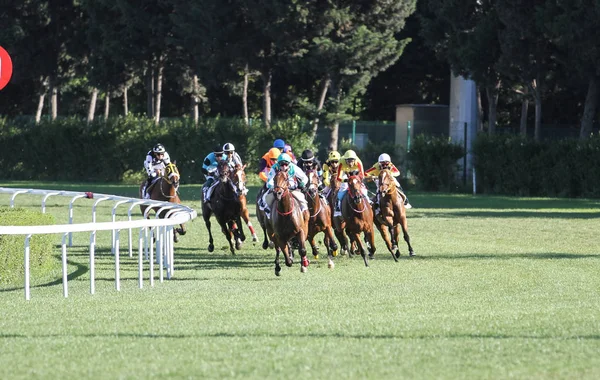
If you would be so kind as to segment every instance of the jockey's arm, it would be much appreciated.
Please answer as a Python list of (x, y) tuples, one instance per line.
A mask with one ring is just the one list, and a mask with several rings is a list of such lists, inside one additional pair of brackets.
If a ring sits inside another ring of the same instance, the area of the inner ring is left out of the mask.
[(298, 165), (292, 164), (295, 165), (294, 170), (294, 174), (296, 178), (298, 181), (298, 186), (301, 188), (307, 185), (308, 183), (308, 178), (302, 169), (297, 166)]
[(325, 164), (323, 170), (322, 177), (322, 181), (325, 186), (330, 186), (330, 173), (329, 168), (327, 164)]
[(393, 176), (396, 177), (400, 176), (401, 173), (399, 169), (393, 164), (391, 164), (391, 169), (390, 169)]
[[(259, 173), (262, 173), (264, 171), (267, 166), (267, 162), (265, 158), (261, 158), (259, 162), (258, 169), (259, 167)], [(266, 177), (265, 180), (266, 182)]]
[(170, 156), (167, 152), (165, 152), (162, 160), (165, 165), (167, 165), (171, 163)]
[[(274, 186), (274, 178), (276, 174), (276, 172), (274, 168), (271, 168), (269, 172), (268, 177), (266, 181), (266, 185), (268, 189), (272, 189)], [(262, 174), (265, 172), (261, 173)]]
[(144, 162), (144, 167), (146, 170), (148, 176), (153, 176), (151, 175), (155, 172), (154, 171), (152, 164), (152, 156), (148, 155), (146, 158), (146, 160)]

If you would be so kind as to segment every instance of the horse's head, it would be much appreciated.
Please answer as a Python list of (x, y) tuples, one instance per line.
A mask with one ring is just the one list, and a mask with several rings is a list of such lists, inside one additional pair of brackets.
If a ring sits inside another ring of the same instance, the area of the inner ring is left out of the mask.
[(316, 197), (318, 193), (319, 181), (318, 174), (313, 170), (309, 170), (304, 173), (307, 175), (308, 179), (308, 193), (311, 198), (315, 198)]
[(245, 163), (243, 166), (239, 164), (237, 164), (234, 169), (230, 171), (230, 178), (236, 186), (241, 193), (245, 193), (246, 189), (245, 182), (246, 184)]
[(289, 177), (288, 172), (284, 170), (280, 170), (282, 171), (278, 171), (274, 178), (274, 185), (273, 192), (277, 200), (281, 200), (285, 195), (285, 194), (289, 192), (289, 180), (288, 182)]
[(179, 186), (180, 176), (180, 174), (176, 165), (174, 162), (173, 162), (166, 165), (164, 171), (164, 178), (176, 188)]
[(225, 182), (229, 180), (230, 172), (230, 168), (226, 160), (220, 160), (217, 165), (217, 169), (218, 177), (221, 182)]
[(363, 196), (362, 192), (362, 188), (363, 184), (359, 176), (355, 175), (348, 176), (348, 194), (352, 202), (359, 205), (362, 201)]
[(378, 186), (380, 194), (390, 194), (396, 192), (396, 186), (395, 181), (390, 170), (389, 169), (385, 169), (380, 171), (378, 178)]

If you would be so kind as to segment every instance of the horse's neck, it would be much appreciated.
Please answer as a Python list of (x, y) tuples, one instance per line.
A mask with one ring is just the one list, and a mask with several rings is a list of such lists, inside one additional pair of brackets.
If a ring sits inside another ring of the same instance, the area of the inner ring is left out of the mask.
[(277, 200), (277, 207), (279, 211), (286, 212), (292, 209), (293, 209), (295, 201), (291, 190), (288, 189), (284, 196), (279, 200)]
[(319, 195), (318, 194), (313, 198), (312, 196), (308, 195), (306, 197), (309, 209), (314, 213), (318, 213), (320, 211), (321, 203), (321, 199)]

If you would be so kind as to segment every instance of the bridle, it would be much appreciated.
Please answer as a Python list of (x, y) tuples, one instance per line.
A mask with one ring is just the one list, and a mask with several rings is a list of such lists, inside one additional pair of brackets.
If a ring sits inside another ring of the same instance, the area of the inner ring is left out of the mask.
[[(310, 169), (306, 173), (309, 179), (309, 184), (307, 193), (308, 197), (312, 200), (314, 205), (317, 210), (314, 215), (310, 215), (311, 218), (317, 216), (321, 212), (320, 201), (318, 193), (318, 186), (317, 184), (318, 178), (314, 170)], [(316, 181), (312, 180), (316, 178)]]
[[(291, 193), (289, 189), (288, 179), (288, 175), (286, 171), (281, 171), (276, 174), (275, 178), (276, 182), (273, 188), (273, 192), (278, 202), (280, 202), (285, 197), (291, 197), (293, 203), (295, 200)], [(286, 212), (281, 212), (276, 206), (276, 210), (279, 215), (285, 216), (290, 214), (294, 211), (294, 207), (291, 207), (290, 211)]]
[(173, 186), (175, 191), (175, 195), (168, 195), (164, 193), (162, 186), (159, 186), (162, 196), (168, 199), (172, 199), (177, 197), (177, 195), (179, 184), (180, 176), (179, 172), (177, 168), (174, 163), (170, 163), (165, 166), (163, 175), (160, 179), (166, 181), (169, 185)]
[[(364, 199), (365, 197), (359, 189), (357, 195), (354, 190), (351, 184), (355, 184), (360, 182), (357, 176), (350, 176), (348, 179), (348, 194), (350, 199), (348, 203), (351, 209), (356, 212), (360, 213), (364, 212), (367, 208), (364, 203)], [(362, 203), (364, 207), (360, 210), (353, 207), (353, 204), (357, 205)]]

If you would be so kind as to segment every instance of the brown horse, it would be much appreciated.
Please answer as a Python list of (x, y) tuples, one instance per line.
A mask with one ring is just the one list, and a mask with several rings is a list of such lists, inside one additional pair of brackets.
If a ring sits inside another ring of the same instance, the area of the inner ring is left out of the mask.
[[(160, 173), (160, 177), (152, 183), (146, 191), (152, 200), (165, 201), (182, 204), (177, 192), (179, 186), (180, 174), (175, 163), (168, 163)], [(174, 229), (174, 241), (178, 243), (178, 234), (185, 235), (186, 233), (185, 225), (181, 223), (180, 228)], [(143, 189), (146, 182), (145, 180), (140, 186), (139, 193), (140, 198), (144, 198)], [(144, 205), (140, 205), (140, 208), (143, 215), (149, 206)], [(169, 210), (164, 210), (159, 217), (164, 218), (167, 214)], [(157, 212), (161, 207), (153, 207), (153, 211)]]
[(336, 237), (341, 247), (341, 251), (342, 255), (349, 253), (348, 238), (344, 231), (345, 223), (341, 216), (339, 217), (334, 217), (334, 211), (337, 200), (338, 193), (341, 183), (342, 182), (337, 181), (337, 176), (332, 176), (330, 180), (330, 191), (327, 197), (327, 200), (329, 204), (331, 218), (332, 220), (332, 227), (334, 231)]
[(398, 237), (400, 234), (400, 228), (402, 228), (404, 239), (408, 246), (410, 256), (414, 256), (414, 252), (410, 242), (404, 200), (399, 194), (394, 178), (390, 170), (385, 169), (380, 171), (378, 178), (378, 190), (380, 194), (380, 213), (375, 216), (374, 222), (381, 234), (385, 242), (387, 247), (396, 262), (400, 254), (398, 247)]
[(236, 221), (240, 218), (241, 210), (241, 204), (230, 178), (230, 169), (226, 161), (220, 161), (218, 164), (218, 181), (213, 190), (210, 201), (210, 205), (203, 200), (202, 207), (203, 218), (207, 229), (209, 233), (209, 241), (208, 252), (214, 252), (214, 242), (211, 230), (211, 226), (210, 217), (214, 214), (221, 228), (222, 233), (225, 235), (228, 241), (231, 253), (235, 255), (235, 249), (241, 249), (241, 239)]
[(243, 219), (248, 227), (252, 235), (252, 241), (257, 243), (258, 238), (254, 228), (251, 221), (247, 205), (247, 199), (246, 195), (248, 191), (245, 186), (246, 180), (246, 176), (245, 171), (246, 165), (237, 164), (234, 169), (230, 171), (230, 177), (237, 189), (238, 189), (239, 199), (241, 207), (241, 217), (236, 221), (239, 227), (239, 231), (242, 242), (245, 240), (245, 235), (242, 228), (241, 219)]
[(335, 241), (332, 225), (331, 209), (325, 200), (319, 194), (318, 188), (319, 186), (319, 179), (317, 173), (313, 170), (309, 170), (305, 172), (309, 180), (308, 182), (307, 201), (310, 214), (307, 239), (311, 245), (313, 256), (318, 260), (318, 247), (315, 243), (314, 238), (317, 233), (323, 232), (325, 236), (323, 241), (327, 250), (328, 258), (328, 268), (334, 268), (333, 257), (337, 256), (338, 247)]
[(293, 263), (293, 259), (290, 254), (290, 250), (289, 243), (294, 243), (298, 245), (301, 258), (301, 272), (306, 272), (309, 262), (306, 256), (305, 242), (307, 237), (308, 229), (308, 220), (305, 220), (304, 213), (300, 211), (300, 206), (289, 188), (289, 179), (287, 171), (282, 170), (277, 173), (274, 179), (274, 185), (273, 192), (275, 199), (271, 213), (271, 223), (266, 223), (266, 228), (272, 232), (273, 240), (275, 244), (276, 253), (275, 264), (275, 274), (279, 277), (281, 269), (279, 262), (280, 251), (284, 253), (285, 261), (286, 266), (291, 267)]
[(345, 231), (349, 238), (352, 246), (359, 250), (366, 266), (369, 266), (366, 252), (367, 250), (360, 237), (362, 232), (368, 245), (369, 257), (372, 258), (376, 250), (374, 242), (373, 217), (373, 213), (372, 208), (367, 198), (362, 192), (363, 184), (359, 176), (355, 175), (348, 176), (348, 190), (342, 201), (341, 209), (343, 218), (345, 222)]

